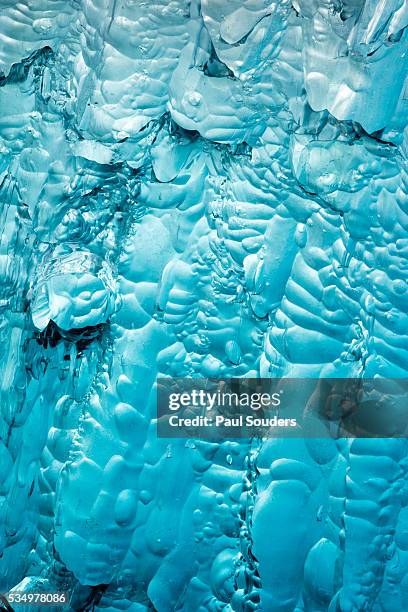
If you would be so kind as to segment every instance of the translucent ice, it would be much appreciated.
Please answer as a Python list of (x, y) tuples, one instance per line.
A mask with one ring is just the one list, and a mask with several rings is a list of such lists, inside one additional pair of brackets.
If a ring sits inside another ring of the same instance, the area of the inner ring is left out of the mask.
[(406, 377), (408, 373), (408, 245), (407, 112), (408, 2), (402, 0), (34, 0), (0, 2), (0, 267), (1, 271), (0, 536), (0, 590), (69, 591), (71, 610), (156, 611), (391, 612), (408, 608), (407, 443), (404, 439), (202, 441), (157, 439), (155, 417), (156, 375), (199, 377)]

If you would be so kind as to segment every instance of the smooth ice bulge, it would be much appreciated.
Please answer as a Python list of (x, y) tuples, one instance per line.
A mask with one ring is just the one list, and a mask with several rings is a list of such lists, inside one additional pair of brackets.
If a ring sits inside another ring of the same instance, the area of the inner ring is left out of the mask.
[(122, 0), (3, 0), (0, 13), (0, 161), (1, 243), (0, 591), (68, 591), (71, 610), (130, 611), (262, 610), (270, 612), (392, 612), (408, 608), (407, 445), (405, 439), (208, 441), (156, 438), (156, 377), (406, 377), (408, 368), (407, 175), (407, 41), (408, 3), (404, 0)]

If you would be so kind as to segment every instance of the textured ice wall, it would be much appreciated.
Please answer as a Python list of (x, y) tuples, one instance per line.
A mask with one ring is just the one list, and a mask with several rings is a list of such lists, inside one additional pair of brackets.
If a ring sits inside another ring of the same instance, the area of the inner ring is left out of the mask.
[(0, 0), (0, 85), (1, 317), (0, 562), (1, 588), (72, 590), (71, 610), (102, 610), (323, 612), (392, 611), (408, 609), (407, 446), (402, 440), (205, 442), (156, 440), (154, 419), (155, 375), (206, 376), (407, 376), (408, 236), (406, 96), (408, 2), (404, 0), (144, 0)]

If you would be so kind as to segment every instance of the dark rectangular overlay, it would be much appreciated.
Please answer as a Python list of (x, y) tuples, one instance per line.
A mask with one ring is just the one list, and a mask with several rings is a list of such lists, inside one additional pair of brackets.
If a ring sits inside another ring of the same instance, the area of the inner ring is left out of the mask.
[(279, 378), (256, 379), (236, 378), (232, 379), (168, 378), (157, 379), (157, 424), (158, 436), (164, 438), (194, 438), (209, 439), (266, 437), (343, 438), (372, 438), (408, 437), (408, 379), (360, 379), (342, 378), (311, 379)]

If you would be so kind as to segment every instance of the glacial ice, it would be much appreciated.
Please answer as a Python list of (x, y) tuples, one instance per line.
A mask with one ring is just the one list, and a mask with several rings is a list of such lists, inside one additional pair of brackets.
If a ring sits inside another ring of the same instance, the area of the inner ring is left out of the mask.
[(68, 590), (71, 610), (143, 611), (392, 612), (408, 608), (408, 451), (405, 439), (208, 441), (156, 438), (155, 385), (156, 375), (198, 377), (406, 377), (408, 369), (408, 268), (407, 0), (0, 0), (1, 391), (0, 450), (0, 590)]

